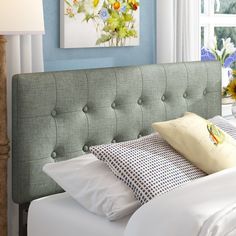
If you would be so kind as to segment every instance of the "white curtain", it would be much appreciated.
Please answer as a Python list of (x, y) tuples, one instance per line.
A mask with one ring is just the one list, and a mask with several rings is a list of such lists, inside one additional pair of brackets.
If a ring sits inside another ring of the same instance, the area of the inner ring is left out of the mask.
[(157, 63), (179, 62), (184, 61), (195, 61), (200, 59), (200, 24), (199, 20), (200, 16), (200, 0), (157, 0)]
[[(7, 36), (7, 71), (8, 76), (7, 87), (8, 127), (8, 136), (11, 141), (11, 134), (12, 130), (11, 126), (12, 114), (11, 112), (12, 108), (11, 103), (12, 91), (11, 87), (12, 83), (12, 77), (14, 74), (34, 72), (41, 72), (44, 70), (43, 57), (43, 51), (42, 36), (40, 35), (30, 36), (27, 35), (23, 36)], [(14, 204), (12, 201), (11, 172), (11, 156), (8, 165), (8, 236), (18, 236), (18, 205)]]

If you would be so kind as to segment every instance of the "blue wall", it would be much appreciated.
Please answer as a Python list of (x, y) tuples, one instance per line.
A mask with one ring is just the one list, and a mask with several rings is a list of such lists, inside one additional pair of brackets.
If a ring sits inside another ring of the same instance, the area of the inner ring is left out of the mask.
[(111, 48), (97, 48), (75, 49), (59, 49), (60, 27), (60, 14), (59, 12), (60, 0), (44, 0), (44, 7), (45, 27), (46, 33), (44, 36), (44, 57), (45, 71), (91, 68), (106, 67), (132, 65), (155, 63), (155, 42), (156, 36), (155, 4), (156, 0), (140, 0), (140, 23), (141, 21), (140, 29), (141, 31), (140, 46), (133, 47)]

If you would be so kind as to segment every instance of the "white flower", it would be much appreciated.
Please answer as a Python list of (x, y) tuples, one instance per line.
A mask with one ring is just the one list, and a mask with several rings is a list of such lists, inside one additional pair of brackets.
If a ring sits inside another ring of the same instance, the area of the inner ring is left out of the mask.
[(226, 39), (222, 39), (223, 44), (223, 48), (226, 50), (226, 54), (231, 54), (235, 52), (236, 50), (236, 48), (235, 48), (233, 43), (231, 42), (231, 38), (228, 38), (225, 40)]
[(217, 40), (216, 35), (213, 39), (209, 40), (209, 42), (207, 46), (209, 48), (213, 50), (216, 50), (217, 48)]
[(104, 1), (105, 0), (85, 0), (84, 5), (84, 6), (86, 13), (91, 14), (89, 15), (95, 14), (93, 15), (97, 15), (102, 8)]
[(215, 53), (221, 58), (222, 57), (224, 52), (224, 48), (220, 49), (222, 50), (215, 50)]

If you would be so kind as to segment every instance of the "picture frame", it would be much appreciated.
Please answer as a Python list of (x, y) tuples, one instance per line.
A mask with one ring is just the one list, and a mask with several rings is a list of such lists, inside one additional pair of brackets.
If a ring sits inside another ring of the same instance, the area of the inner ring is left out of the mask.
[(60, 48), (80, 48), (103, 47), (139, 46), (140, 37), (140, 23), (139, 25), (140, 17), (140, 4), (138, 0), (61, 0), (60, 5)]

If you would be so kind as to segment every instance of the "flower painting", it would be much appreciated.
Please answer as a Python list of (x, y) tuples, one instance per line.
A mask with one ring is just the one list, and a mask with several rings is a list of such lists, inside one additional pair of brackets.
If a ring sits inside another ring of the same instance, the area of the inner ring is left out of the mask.
[(96, 47), (109, 47), (132, 46), (139, 45), (139, 11), (140, 5), (139, 0), (61, 0), (61, 48), (73, 48)]

